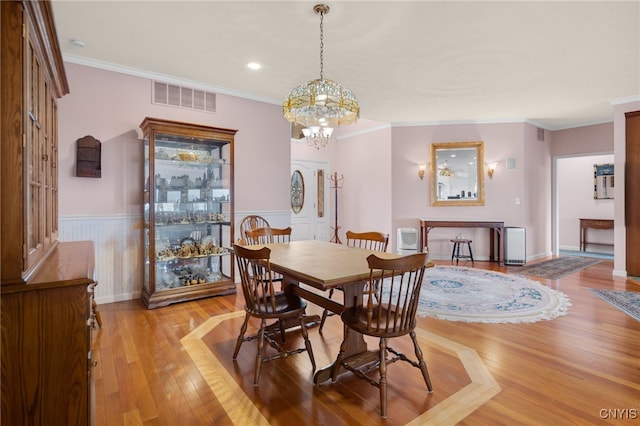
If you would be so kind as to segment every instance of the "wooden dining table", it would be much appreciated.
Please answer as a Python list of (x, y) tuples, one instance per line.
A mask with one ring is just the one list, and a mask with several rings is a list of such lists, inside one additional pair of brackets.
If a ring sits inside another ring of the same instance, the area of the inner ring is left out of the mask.
[[(265, 244), (271, 249), (270, 260), (272, 270), (283, 276), (286, 291), (291, 291), (303, 298), (335, 313), (340, 314), (344, 309), (362, 304), (364, 283), (368, 282), (370, 271), (366, 257), (373, 253), (382, 258), (395, 258), (401, 255), (364, 249), (318, 240), (303, 240), (287, 243)], [(377, 360), (377, 352), (368, 350), (363, 334), (351, 332), (347, 341), (345, 357), (353, 367), (365, 366)], [(324, 292), (340, 286), (344, 292), (344, 305), (321, 294), (306, 288), (305, 285)], [(318, 370), (314, 376), (314, 383), (319, 384), (331, 379), (333, 364)]]

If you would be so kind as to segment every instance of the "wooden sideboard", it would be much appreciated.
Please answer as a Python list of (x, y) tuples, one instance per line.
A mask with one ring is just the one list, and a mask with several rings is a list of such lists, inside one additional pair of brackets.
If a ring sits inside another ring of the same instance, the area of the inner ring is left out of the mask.
[(580, 251), (586, 251), (586, 245), (598, 245), (609, 246), (613, 247), (613, 243), (606, 243), (587, 241), (587, 236), (586, 230), (590, 228), (593, 229), (614, 229), (614, 220), (606, 219), (594, 219), (580, 218)]
[(92, 425), (92, 372), (93, 364), (91, 347), (92, 331), (95, 327), (95, 314), (92, 308), (94, 279), (94, 247), (91, 241), (60, 242), (27, 284), (1, 285), (1, 377), (2, 381), (1, 398), (2, 425)]
[[(442, 220), (420, 219), (420, 226), (421, 246), (428, 252), (428, 235), (431, 229), (438, 227), (465, 228), (488, 228), (490, 232), (490, 260), (500, 262), (501, 265), (504, 265), (504, 221), (468, 220), (463, 219), (457, 220)], [(497, 234), (497, 248), (495, 243)]]

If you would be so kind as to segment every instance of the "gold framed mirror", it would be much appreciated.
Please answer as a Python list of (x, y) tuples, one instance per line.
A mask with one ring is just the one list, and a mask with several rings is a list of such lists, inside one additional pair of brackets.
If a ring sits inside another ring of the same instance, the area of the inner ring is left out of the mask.
[(430, 146), (431, 206), (475, 206), (484, 205), (484, 148), (482, 140), (475, 142), (462, 142), (432, 143)]

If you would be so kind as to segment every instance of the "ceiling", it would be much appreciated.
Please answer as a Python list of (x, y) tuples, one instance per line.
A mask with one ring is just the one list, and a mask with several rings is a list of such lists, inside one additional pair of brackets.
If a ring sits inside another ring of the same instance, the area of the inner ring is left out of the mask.
[[(394, 125), (444, 123), (525, 121), (552, 130), (612, 121), (612, 104), (640, 99), (640, 1), (496, 1), (492, 2), (428, 1), (335, 1), (327, 2), (331, 9), (324, 19), (324, 77), (341, 83), (355, 93), (361, 104), (361, 117)], [(53, 0), (54, 16), (63, 55), (66, 61), (137, 74), (280, 105), (294, 86), (320, 77), (320, 17), (313, 12), (314, 1), (137, 1)], [(245, 66), (251, 61), (262, 63), (263, 68), (255, 72)], [(86, 47), (74, 46), (70, 40), (80, 40)]]

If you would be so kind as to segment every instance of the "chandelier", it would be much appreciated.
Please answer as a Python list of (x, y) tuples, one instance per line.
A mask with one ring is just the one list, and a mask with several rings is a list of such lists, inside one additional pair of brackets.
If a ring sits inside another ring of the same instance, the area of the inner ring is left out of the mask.
[(313, 9), (315, 13), (320, 15), (320, 78), (303, 84), (291, 90), (283, 105), (283, 115), (287, 121), (304, 126), (302, 131), (308, 144), (317, 148), (324, 147), (328, 142), (333, 132), (335, 126), (353, 124), (359, 117), (359, 105), (355, 96), (351, 91), (340, 84), (323, 77), (323, 17), (330, 11), (329, 6), (322, 4), (316, 4)]
[(440, 172), (440, 176), (449, 177), (453, 176), (453, 172), (448, 166), (445, 161), (445, 163), (444, 167)]

